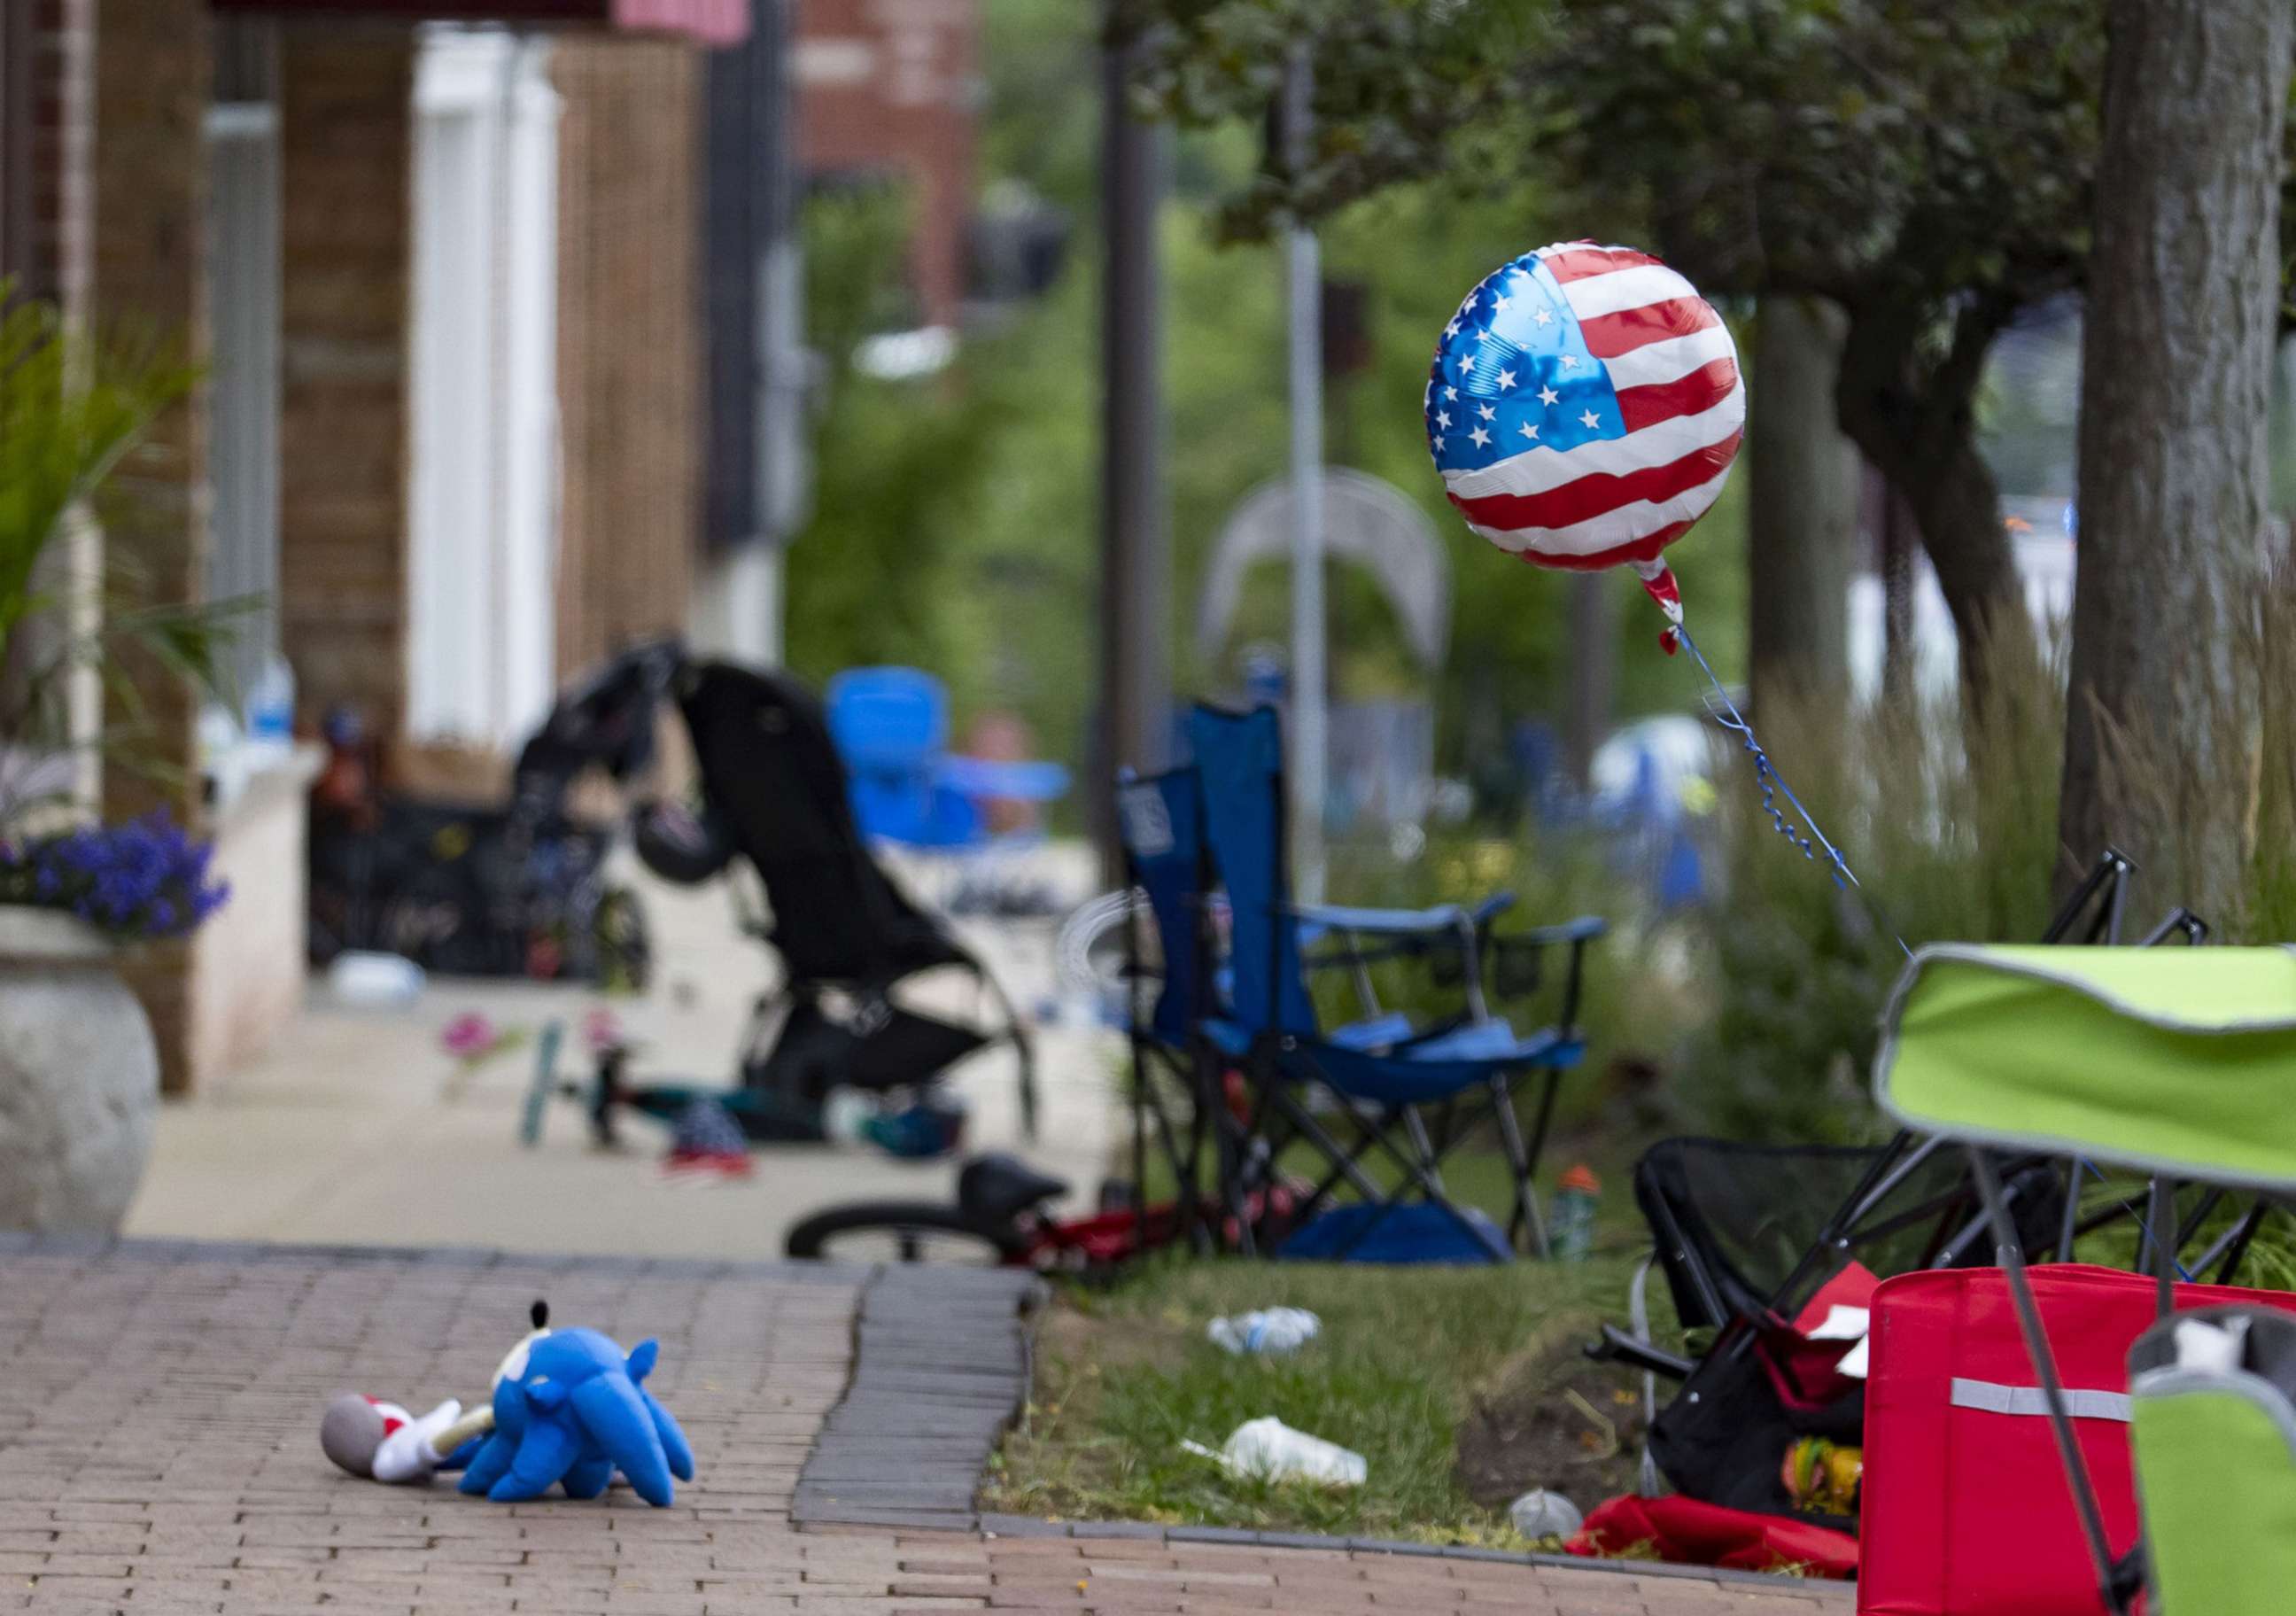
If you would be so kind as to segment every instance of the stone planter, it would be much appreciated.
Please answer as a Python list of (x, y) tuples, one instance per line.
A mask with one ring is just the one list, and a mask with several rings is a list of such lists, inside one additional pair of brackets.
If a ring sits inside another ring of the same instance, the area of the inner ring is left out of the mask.
[(58, 911), (0, 904), (0, 1230), (116, 1233), (139, 1185), (150, 1152), (159, 1100), (159, 1059), (141, 1004), (115, 972), (116, 949), (100, 932)]

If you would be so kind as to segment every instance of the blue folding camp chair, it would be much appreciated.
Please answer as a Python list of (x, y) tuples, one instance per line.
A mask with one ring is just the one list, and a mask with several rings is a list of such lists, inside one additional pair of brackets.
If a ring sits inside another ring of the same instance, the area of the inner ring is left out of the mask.
[[(1210, 882), (1198, 778), (1192, 767), (1148, 777), (1121, 776), (1118, 786), (1119, 828), (1133, 898), (1126, 929), (1127, 1028), (1132, 1057), (1133, 1182), (1136, 1194), (1145, 1194), (1152, 1130), (1175, 1179), (1181, 1229), (1199, 1247), (1214, 1243), (1215, 1233), (1204, 1220), (1203, 1177), (1218, 1099), (1217, 1079), (1198, 1029), (1216, 1005), (1216, 969), (1208, 906)], [(1152, 941), (1156, 964), (1147, 964)]]
[[(1546, 1242), (1533, 1182), (1562, 1074), (1580, 1062), (1585, 1046), (1575, 1024), (1586, 946), (1607, 928), (1595, 916), (1514, 934), (1495, 944), (1489, 926), (1506, 899), (1472, 911), (1453, 905), (1411, 912), (1296, 905), (1288, 898), (1281, 733), (1273, 708), (1240, 714), (1200, 706), (1189, 719), (1206, 845), (1228, 898), (1231, 939), (1224, 1011), (1201, 1023), (1209, 1043), (1250, 1077), (1253, 1116), (1239, 1137), (1222, 1130), (1222, 1185), (1227, 1216), (1248, 1246), (1259, 1239), (1249, 1213), (1297, 1143), (1322, 1159), (1324, 1177), (1293, 1208), (1281, 1254), (1334, 1260), (1505, 1260), (1523, 1248), (1546, 1255)], [(1429, 1029), (1382, 1014), (1333, 1033), (1321, 1029), (1304, 976), (1303, 944), (1332, 939), (1321, 958), (1355, 963), (1377, 947), (1456, 947), (1465, 1013)], [(1556, 1024), (1523, 1037), (1488, 1009), (1484, 981), (1494, 946), (1525, 953), (1562, 946), (1570, 951)], [(1513, 1181), (1507, 1226), (1454, 1200), (1442, 1181), (1442, 1161), (1488, 1121), (1495, 1129)], [(1539, 1079), (1534, 1121), (1526, 1137), (1516, 1109), (1520, 1091)], [(1400, 1178), (1383, 1185), (1365, 1163), (1382, 1157)], [(1317, 1112), (1316, 1091), (1333, 1102)]]
[(832, 733), (848, 771), (856, 816), (865, 836), (927, 849), (965, 850), (981, 848), (991, 840), (979, 805), (992, 799), (1047, 803), (1066, 794), (1069, 773), (1058, 764), (1037, 761), (1007, 761), (953, 756), (948, 753), (948, 700), (941, 682), (918, 669), (886, 667), (848, 669), (832, 677), (826, 690), (826, 712)]
[[(1232, 1162), (1242, 1153), (1242, 1137), (1226, 1080), (1237, 1064), (1203, 1033), (1208, 1021), (1226, 1021), (1234, 973), (1220, 955), (1225, 902), (1215, 891), (1199, 772), (1186, 766), (1152, 777), (1120, 776), (1117, 799), (1130, 898), (1125, 933), (1126, 1023), (1132, 1054), (1133, 1184), (1146, 1185), (1151, 1146), (1160, 1151), (1177, 1189), (1178, 1226), (1200, 1250), (1223, 1245), (1228, 1230), (1210, 1218), (1221, 1205), (1209, 1192), (1234, 1175), (1226, 1170), (1207, 1176), (1216, 1158)], [(1375, 949), (1356, 937), (1344, 950), (1302, 961), (1304, 968), (1344, 967), (1353, 974), (1365, 1013), (1328, 1033), (1334, 1041), (1371, 1048), (1408, 1039), (1414, 1030), (1408, 1016), (1380, 1009), (1369, 968), (1386, 957), (1430, 951), (1423, 939), (1404, 937)], [(1487, 946), (1490, 924), (1512, 905), (1512, 895), (1500, 894), (1472, 912), (1477, 939)], [(1447, 931), (1433, 947), (1456, 948)], [(1302, 936), (1319, 935), (1323, 928), (1302, 925)]]

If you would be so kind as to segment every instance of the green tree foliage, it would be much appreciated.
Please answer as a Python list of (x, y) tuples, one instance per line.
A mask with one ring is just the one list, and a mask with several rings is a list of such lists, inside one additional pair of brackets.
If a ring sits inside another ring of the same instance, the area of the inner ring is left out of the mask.
[(971, 468), (996, 427), (991, 414), (967, 395), (964, 374), (898, 382), (869, 377), (852, 362), (865, 336), (912, 324), (901, 269), (908, 231), (905, 196), (892, 190), (858, 189), (816, 196), (804, 208), (808, 333), (827, 364), (816, 429), (815, 511), (793, 553), (788, 580), (786, 655), (794, 669), (817, 682), (845, 667), (892, 662), (945, 668), (952, 655), (939, 604), (951, 576), (953, 553), (971, 526), (978, 487)]
[(1318, 214), (1413, 176), (1447, 171), (1482, 187), (1529, 176), (1543, 194), (1569, 200), (1580, 234), (1642, 234), (1712, 294), (1823, 295), (1851, 316), (1839, 399), (1844, 428), (1907, 495), (1974, 668), (1983, 647), (2019, 655), (2020, 598), (1989, 471), (1974, 448), (1972, 402), (1990, 340), (2019, 308), (2079, 284), (2087, 249), (2103, 35), (2098, 0), (2030, 0), (2019, 6), (1973, 6), (1949, 0), (1626, 0), (1575, 4), (1498, 0), (1460, 5), (1384, 0), (1132, 0), (1116, 26), (1148, 29), (1165, 47), (1142, 93), (1184, 118), (1258, 116), (1287, 40), (1305, 33), (1315, 41), (1320, 140), (1312, 162), (1297, 175), (1264, 167), (1227, 210), (1229, 229), (1249, 234), (1286, 205)]
[[(855, 373), (849, 359), (861, 338), (914, 318), (901, 289), (899, 199), (884, 193), (817, 197), (806, 213), (811, 343), (832, 362), (817, 429), (816, 515), (790, 554), (789, 641), (791, 664), (815, 680), (860, 661), (898, 660), (927, 667), (948, 679), (961, 717), (992, 706), (1021, 713), (1047, 755), (1079, 759), (1096, 677), (1099, 411), (1098, 258), (1089, 229), (1098, 141), (1098, 50), (1087, 20), (1065, 0), (996, 0), (988, 7), (989, 88), (983, 145), (986, 184), (1017, 177), (1069, 212), (1077, 231), (1062, 279), (1040, 302), (967, 332), (955, 363), (933, 378), (890, 382)], [(1391, 187), (1326, 224), (1326, 273), (1365, 284), (1371, 357), (1364, 373), (1331, 387), (1331, 457), (1385, 478), (1422, 504), (1450, 553), (1456, 590), (1451, 652), (1431, 679), (1413, 664), (1388, 607), (1367, 578), (1335, 566), (1330, 589), (1334, 688), (1343, 699), (1423, 695), (1439, 713), (1441, 767), (1498, 754), (1505, 723), (1554, 713), (1563, 688), (1564, 590), (1561, 578), (1497, 554), (1456, 520), (1428, 462), (1417, 403), (1435, 335), (1464, 291), (1496, 263), (1561, 230), (1564, 209), (1528, 207), (1513, 177), (1500, 193), (1438, 183)], [(1182, 693), (1232, 689), (1245, 647), (1288, 637), (1288, 596), (1279, 564), (1254, 573), (1229, 640), (1205, 660), (1193, 650), (1196, 591), (1218, 525), (1238, 501), (1284, 467), (1287, 415), (1280, 267), (1272, 252), (1226, 242), (1212, 216), (1220, 201), (1249, 189), (1260, 151), (1256, 131), (1231, 123), (1178, 141), (1163, 233), (1168, 449), (1175, 563), (1173, 639)], [(1735, 485), (1718, 510), (1670, 554), (1706, 624), (1701, 641), (1727, 675), (1742, 659), (1743, 513)], [(1679, 669), (1652, 653), (1620, 658), (1620, 710), (1631, 714), (1680, 703)], [(1620, 586), (1619, 632), (1648, 651), (1658, 624), (1636, 588)]]

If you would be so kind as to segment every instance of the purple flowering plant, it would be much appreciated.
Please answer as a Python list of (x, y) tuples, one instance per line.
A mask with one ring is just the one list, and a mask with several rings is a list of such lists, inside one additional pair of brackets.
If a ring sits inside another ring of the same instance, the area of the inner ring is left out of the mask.
[(228, 884), (210, 876), (213, 844), (195, 840), (163, 810), (123, 824), (87, 826), (23, 841), (0, 841), (0, 902), (62, 909), (106, 932), (125, 939), (153, 939), (185, 936), (217, 911), (228, 898)]

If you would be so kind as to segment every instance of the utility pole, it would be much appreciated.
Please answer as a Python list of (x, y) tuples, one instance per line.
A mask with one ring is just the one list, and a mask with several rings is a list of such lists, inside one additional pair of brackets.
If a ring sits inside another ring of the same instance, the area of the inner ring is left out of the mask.
[(1167, 149), (1162, 128), (1136, 118), (1128, 108), (1127, 84), (1141, 46), (1129, 39), (1113, 43), (1103, 51), (1103, 430), (1100, 707), (1098, 743), (1090, 762), (1095, 834), (1106, 879), (1120, 881), (1123, 867), (1114, 797), (1114, 771), (1126, 766), (1152, 772), (1166, 764), (1170, 719), (1168, 522), (1161, 476), (1162, 422), (1158, 211), (1166, 184)]
[[(1291, 831), (1295, 889), (1305, 902), (1323, 901), (1326, 873), (1324, 820), (1328, 752), (1326, 711), (1326, 631), (1324, 562), (1321, 291), (1318, 243), (1313, 230), (1295, 214), (1284, 234), (1288, 285), (1292, 513)], [(1290, 49), (1283, 90), (1283, 166), (1295, 184), (1309, 166), (1312, 132), (1312, 68), (1308, 44), (1300, 40)]]
[(792, 0), (757, 0), (751, 33), (740, 45), (710, 53), (707, 80), (705, 290), (709, 336), (705, 503), (707, 547), (688, 630), (695, 648), (758, 666), (781, 660), (783, 547), (804, 521), (810, 485), (810, 448), (804, 422), (807, 361), (803, 347), (802, 272), (788, 61)]

